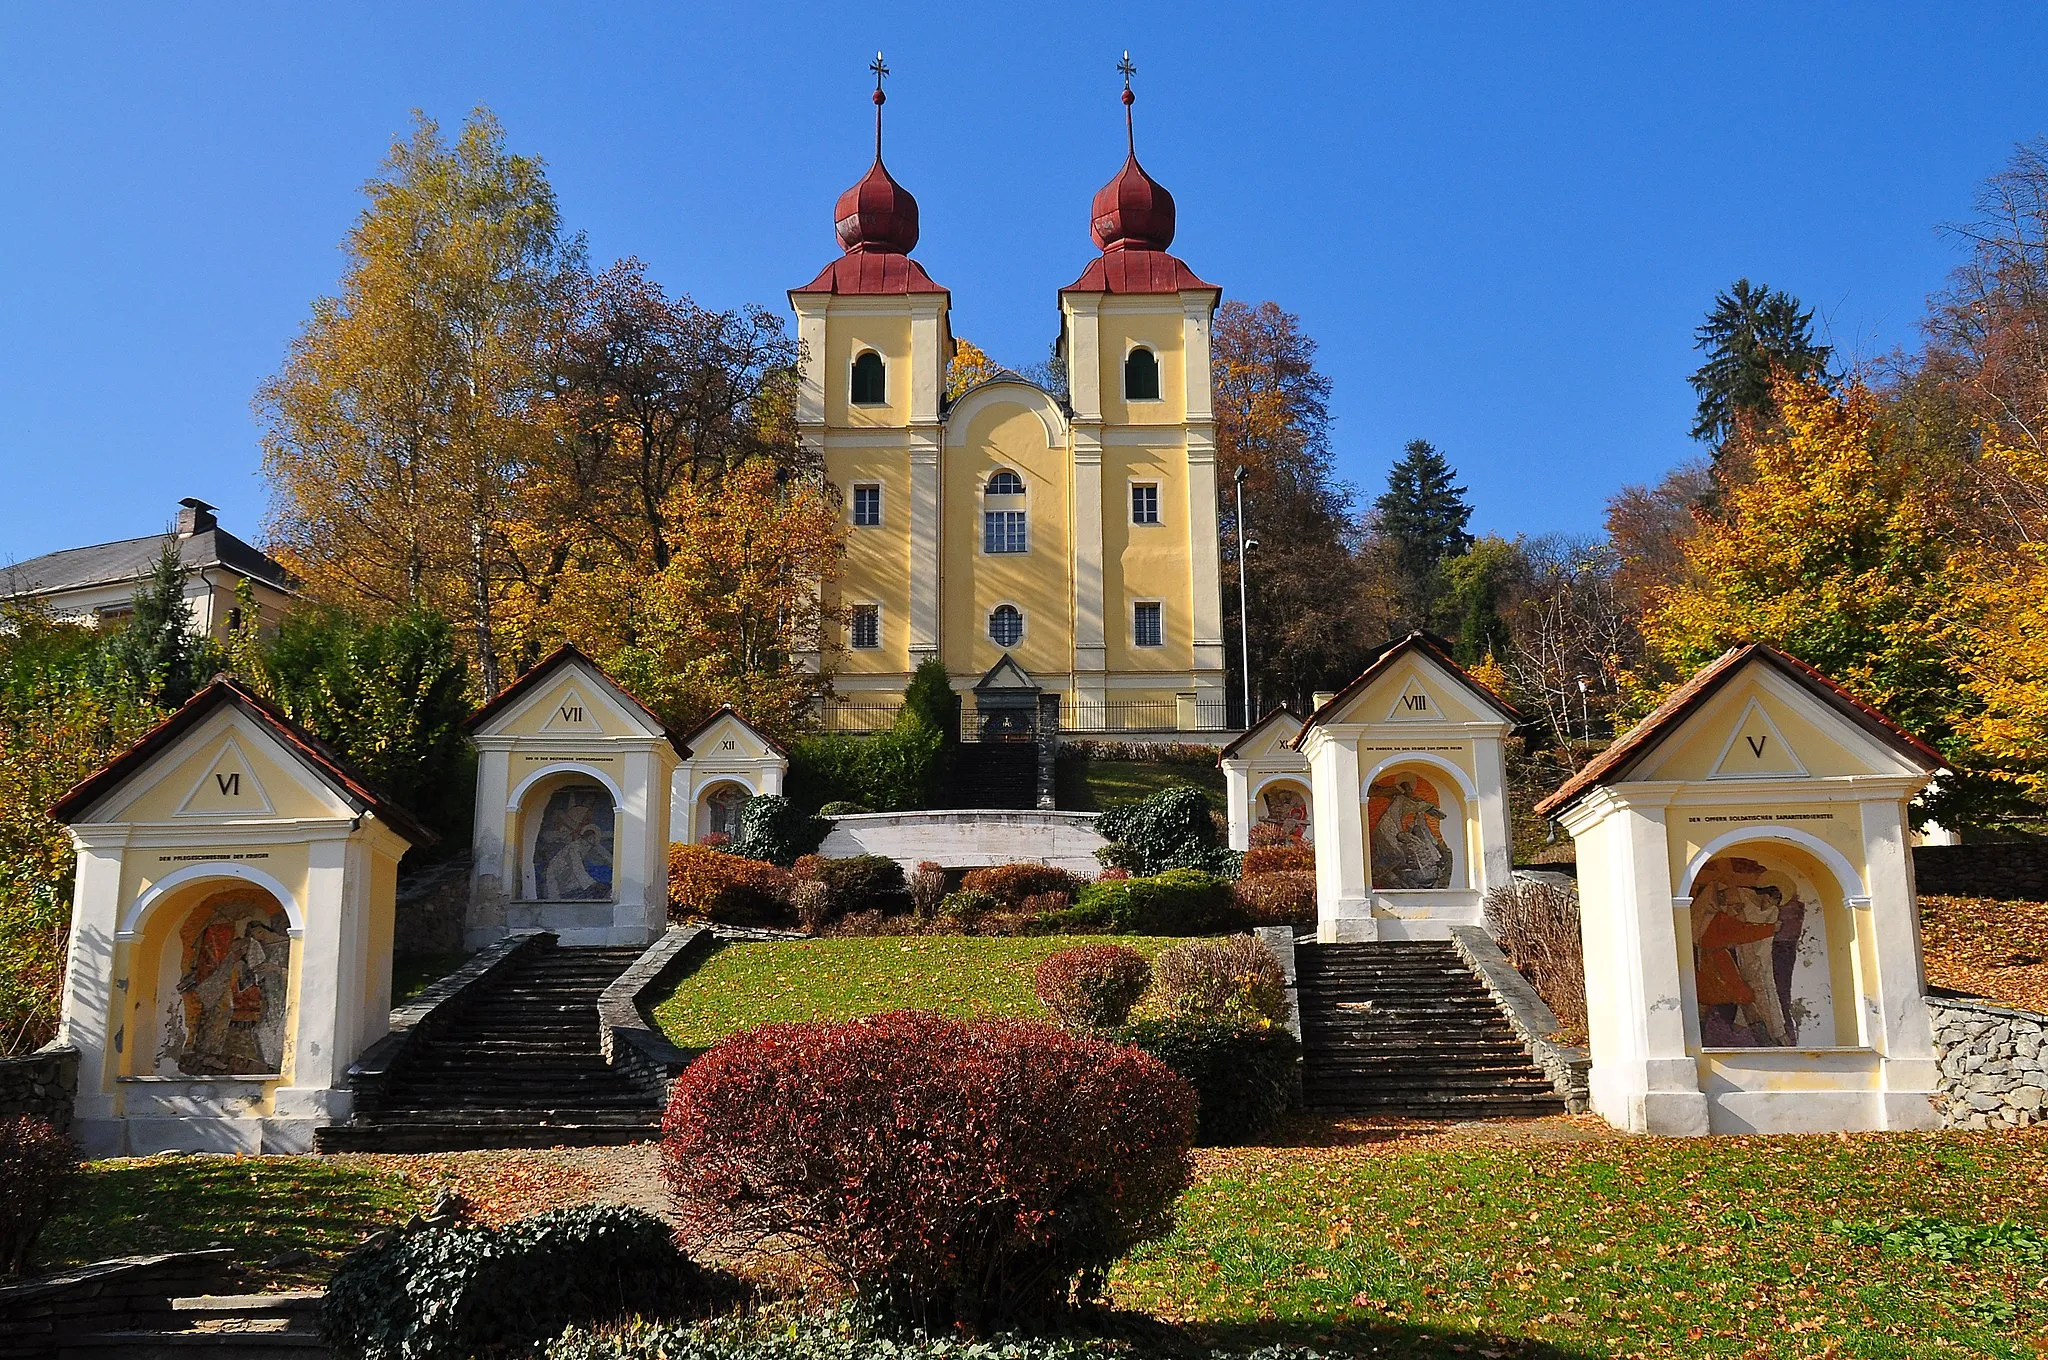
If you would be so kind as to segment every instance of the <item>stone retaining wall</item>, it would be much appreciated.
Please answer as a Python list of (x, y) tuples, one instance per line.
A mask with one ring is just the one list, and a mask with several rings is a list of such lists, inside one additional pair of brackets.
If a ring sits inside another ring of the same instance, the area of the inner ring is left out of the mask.
[(1094, 853), (1107, 843), (1095, 828), (1096, 814), (1037, 810), (938, 810), (934, 811), (843, 815), (829, 819), (832, 826), (819, 851), (832, 859), (872, 853), (895, 859), (909, 873), (919, 861), (933, 861), (953, 870), (1023, 862), (1042, 863), (1093, 876), (1101, 867)]
[(68, 1132), (72, 1122), (80, 1054), (78, 1049), (51, 1044), (33, 1053), (17, 1057), (0, 1059), (0, 1121), (27, 1115), (45, 1118), (58, 1132)]
[(1916, 846), (1912, 851), (1917, 891), (1924, 894), (1964, 896), (2031, 901), (2048, 901), (2048, 842)]
[(669, 990), (680, 977), (698, 966), (719, 942), (712, 929), (700, 926), (673, 926), (603, 991), (598, 1007), (599, 1043), (606, 1062), (629, 1078), (651, 1097), (665, 1100), (667, 1085), (701, 1050), (684, 1050), (671, 1043), (650, 1020), (651, 1008), (662, 993)]
[(234, 1254), (227, 1248), (103, 1261), (44, 1278), (0, 1287), (0, 1356), (53, 1356), (66, 1341), (94, 1334), (170, 1330), (175, 1324), (174, 1298), (217, 1292), (229, 1272)]
[(1532, 1059), (1546, 1072), (1570, 1113), (1585, 1113), (1590, 1107), (1590, 1054), (1588, 1049), (1558, 1043), (1553, 1036), (1560, 1026), (1556, 1016), (1524, 976), (1515, 969), (1492, 936), (1482, 927), (1453, 925), (1449, 936), (1456, 951), (1501, 1009)]
[(1936, 1103), (1947, 1126), (1965, 1128), (1986, 1128), (2030, 1125), (2044, 1121), (2044, 1091), (2048, 1091), (2048, 1016), (1960, 998), (1928, 997), (1927, 1002), (1941, 1063)]

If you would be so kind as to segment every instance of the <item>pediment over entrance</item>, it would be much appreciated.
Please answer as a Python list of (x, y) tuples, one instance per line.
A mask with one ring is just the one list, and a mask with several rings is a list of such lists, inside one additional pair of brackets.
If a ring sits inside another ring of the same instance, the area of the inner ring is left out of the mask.
[(974, 686), (975, 692), (985, 695), (994, 692), (1035, 694), (1042, 689), (1006, 651)]
[(1361, 675), (1314, 711), (1292, 741), (1299, 748), (1312, 728), (1372, 724), (1514, 724), (1522, 715), (1456, 664), (1446, 643), (1419, 631), (1386, 647)]
[(501, 691), (467, 720), (465, 730), (475, 737), (532, 737), (603, 739), (627, 737), (649, 737), (671, 739), (680, 755), (689, 752), (685, 744), (671, 737), (662, 721), (635, 697), (610, 678), (597, 663), (572, 645), (564, 645)]
[(1219, 754), (1219, 759), (1226, 762), (1236, 760), (1250, 762), (1276, 756), (1291, 758), (1289, 764), (1300, 764), (1300, 757), (1289, 747), (1292, 740), (1302, 730), (1303, 721), (1287, 708), (1281, 707), (1270, 711), (1250, 728), (1223, 748)]
[(682, 740), (700, 763), (786, 759), (787, 751), (729, 706), (722, 706)]

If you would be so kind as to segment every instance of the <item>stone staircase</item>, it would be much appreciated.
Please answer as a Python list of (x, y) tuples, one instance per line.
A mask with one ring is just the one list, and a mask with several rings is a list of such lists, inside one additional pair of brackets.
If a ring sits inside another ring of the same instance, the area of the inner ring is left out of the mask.
[(1563, 1113), (1565, 1106), (1547, 1074), (1532, 1061), (1504, 1013), (1448, 942), (1383, 942), (1367, 944), (1303, 944), (1297, 947), (1298, 996), (1304, 1043), (1304, 1100), (1311, 1109), (1419, 1118), (1479, 1118)]
[(390, 1076), (374, 1090), (359, 1090), (352, 1122), (317, 1131), (316, 1150), (401, 1152), (623, 1144), (659, 1138), (662, 1111), (632, 1079), (608, 1066), (599, 1048), (597, 1004), (602, 991), (640, 955), (638, 949), (545, 947), (526, 952), (502, 974), (485, 981), (446, 1026), (417, 1039)]

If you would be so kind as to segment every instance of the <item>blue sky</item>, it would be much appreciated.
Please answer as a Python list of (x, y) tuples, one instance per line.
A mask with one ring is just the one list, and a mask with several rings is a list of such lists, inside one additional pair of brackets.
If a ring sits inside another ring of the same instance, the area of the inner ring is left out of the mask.
[(1464, 475), (1485, 532), (1593, 531), (1607, 494), (1689, 455), (1691, 331), (1716, 290), (1742, 274), (1795, 292), (1818, 310), (1828, 339), (1854, 357), (1914, 343), (1921, 302), (1955, 260), (1936, 225), (1957, 219), (2015, 141), (2048, 131), (2038, 72), (2048, 9), (2013, 5), (1165, 6), (204, 5), (19, 5), (0, 6), (0, 183), (0, 459), (15, 493), (0, 501), (0, 559), (158, 530), (185, 494), (219, 503), (229, 526), (254, 536), (265, 505), (251, 395), (342, 263), (336, 247), (361, 205), (358, 189), (417, 106), (452, 126), (479, 102), (498, 111), (515, 149), (545, 157), (568, 224), (587, 233), (594, 261), (635, 253), (669, 286), (716, 306), (783, 299), (835, 254), (829, 207), (866, 166), (870, 133), (865, 64), (879, 46), (891, 62), (888, 163), (923, 206), (922, 263), (953, 292), (955, 329), (1013, 365), (1040, 359), (1056, 328), (1055, 294), (1088, 259), (1087, 203), (1122, 155), (1115, 60), (1127, 46), (1139, 66), (1139, 153), (1181, 207), (1177, 252), (1230, 295), (1298, 311), (1333, 381), (1340, 473), (1371, 493), (1407, 438), (1431, 438)]

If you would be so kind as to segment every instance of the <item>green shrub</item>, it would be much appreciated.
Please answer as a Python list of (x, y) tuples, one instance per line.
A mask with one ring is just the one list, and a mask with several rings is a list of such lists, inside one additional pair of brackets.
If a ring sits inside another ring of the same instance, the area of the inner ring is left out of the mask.
[(1154, 876), (1115, 880), (1099, 880), (1084, 887), (1070, 912), (1121, 933), (1157, 935), (1201, 935), (1227, 930), (1240, 923), (1228, 883), (1210, 874), (1188, 869), (1175, 869)]
[(1162, 790), (1139, 802), (1113, 808), (1099, 816), (1096, 829), (1110, 843), (1097, 853), (1104, 864), (1126, 868), (1139, 875), (1155, 875), (1170, 869), (1188, 869), (1235, 876), (1239, 857), (1220, 843), (1215, 822), (1202, 791), (1186, 786)]
[(867, 814), (874, 810), (864, 805), (853, 801), (838, 800), (824, 804), (819, 810), (819, 815), (825, 817)]
[(1001, 905), (992, 895), (984, 891), (963, 889), (947, 895), (941, 901), (938, 914), (941, 921), (963, 928), (971, 928), (983, 917), (999, 910)]
[(1298, 1092), (1300, 1045), (1285, 1028), (1212, 1019), (1168, 1018), (1138, 1020), (1105, 1036), (1151, 1054), (1193, 1084), (1199, 1095), (1198, 1140), (1202, 1145), (1219, 1146), (1245, 1143), (1263, 1134), (1294, 1105)]
[(632, 1317), (699, 1317), (724, 1307), (738, 1295), (730, 1280), (696, 1266), (675, 1246), (669, 1226), (652, 1214), (617, 1206), (597, 1205), (545, 1212), (498, 1228), (406, 1226), (378, 1236), (343, 1259), (329, 1285), (319, 1316), (320, 1331), (335, 1355), (363, 1360), (466, 1360), (480, 1356), (526, 1353), (576, 1323), (601, 1323)]
[[(951, 1336), (878, 1336), (848, 1315), (799, 1318), (792, 1323), (764, 1317), (739, 1317), (688, 1325), (642, 1322), (598, 1330), (572, 1329), (550, 1345), (543, 1360), (1145, 1360), (1147, 1353), (1123, 1340), (1087, 1337), (1027, 1337), (1004, 1334), (985, 1340)], [(1320, 1360), (1311, 1353), (1277, 1349), (1259, 1352), (1256, 1360)]]
[(12, 1277), (24, 1272), (41, 1232), (62, 1205), (80, 1175), (79, 1150), (73, 1141), (41, 1117), (22, 1115), (0, 1125), (0, 1276)]
[(788, 796), (802, 807), (820, 809), (836, 802), (855, 803), (866, 809), (893, 811), (924, 809), (937, 800), (945, 783), (946, 745), (944, 733), (906, 708), (893, 728), (869, 735), (831, 734), (803, 738), (792, 744), (787, 779)]
[(909, 910), (910, 900), (906, 878), (900, 865), (888, 856), (862, 855), (848, 858), (819, 860), (811, 868), (811, 875), (827, 889), (830, 916), (842, 916), (850, 912), (871, 911), (893, 914)]
[(1173, 1014), (1187, 1018), (1228, 1019), (1250, 1024), (1284, 1020), (1286, 1012), (1285, 976), (1272, 952), (1248, 933), (1221, 939), (1190, 940), (1162, 951), (1153, 964), (1156, 989), (1162, 1004)]
[(727, 849), (731, 854), (788, 867), (800, 856), (815, 850), (825, 834), (825, 826), (817, 819), (804, 812), (789, 798), (779, 795), (754, 795), (742, 803), (738, 832)]
[(906, 720), (915, 721), (940, 733), (947, 749), (958, 744), (961, 708), (958, 694), (953, 690), (945, 664), (935, 656), (927, 656), (918, 666), (905, 690), (899, 724)]
[(1151, 982), (1153, 972), (1145, 957), (1127, 946), (1104, 944), (1079, 946), (1055, 952), (1041, 961), (1034, 971), (1034, 993), (1042, 1005), (1064, 1025), (1072, 1029), (1103, 1029), (1123, 1025)]

